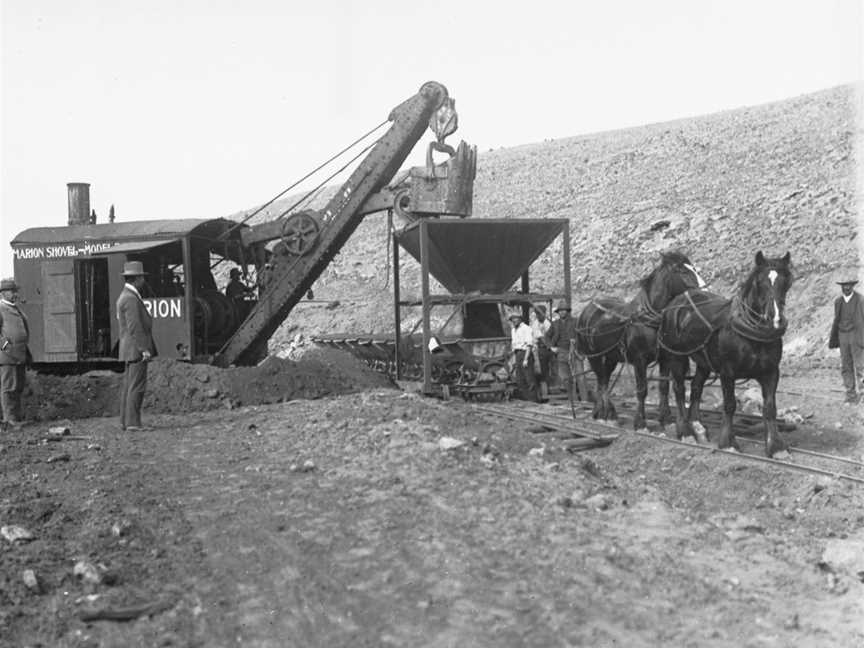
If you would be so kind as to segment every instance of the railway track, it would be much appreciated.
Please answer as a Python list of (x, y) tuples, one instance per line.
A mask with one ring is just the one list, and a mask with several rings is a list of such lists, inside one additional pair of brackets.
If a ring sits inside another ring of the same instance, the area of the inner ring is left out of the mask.
[[(748, 438), (740, 434), (735, 434), (739, 444), (754, 447), (754, 453), (720, 449), (711, 445), (703, 445), (688, 441), (683, 441), (647, 431), (630, 431), (618, 424), (591, 420), (591, 403), (574, 403), (575, 415), (556, 403), (542, 405), (521, 401), (512, 401), (506, 403), (466, 405), (477, 413), (504, 418), (557, 434), (562, 440), (563, 445), (571, 450), (586, 450), (606, 446), (623, 434), (631, 434), (665, 443), (683, 446), (699, 451), (725, 455), (742, 460), (768, 464), (779, 468), (818, 475), (864, 485), (864, 462), (850, 458), (794, 447), (789, 447), (790, 459), (769, 458), (761, 455), (762, 441)], [(750, 417), (760, 422), (760, 417)]]

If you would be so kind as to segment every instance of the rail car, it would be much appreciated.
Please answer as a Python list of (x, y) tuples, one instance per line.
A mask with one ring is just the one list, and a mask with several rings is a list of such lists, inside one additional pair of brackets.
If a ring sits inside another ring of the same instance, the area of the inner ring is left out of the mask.
[[(351, 333), (315, 335), (312, 339), (317, 343), (349, 351), (375, 368), (399, 378), (422, 380), (424, 393), (455, 393), (464, 397), (508, 397), (514, 387), (507, 365), (510, 353), (510, 328), (506, 320), (509, 312), (520, 309), (526, 322), (531, 305), (545, 304), (549, 313), (555, 300), (570, 302), (570, 235), (568, 219), (423, 219), (393, 232), (394, 325), (392, 333), (373, 335)], [(421, 294), (403, 299), (400, 275), (400, 250), (407, 252), (419, 265)], [(531, 285), (531, 267), (538, 262), (554, 265), (560, 280), (553, 290), (533, 291)], [(431, 294), (430, 277), (434, 278), (446, 292)], [(543, 254), (557, 238), (560, 242), (560, 252)], [(406, 317), (406, 311), (413, 310), (420, 312)]]

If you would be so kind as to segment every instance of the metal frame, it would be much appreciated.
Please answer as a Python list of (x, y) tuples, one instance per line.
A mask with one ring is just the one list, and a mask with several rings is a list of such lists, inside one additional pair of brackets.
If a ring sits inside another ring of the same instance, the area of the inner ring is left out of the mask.
[[(430, 315), (433, 304), (458, 303), (462, 298), (455, 295), (431, 295), (429, 288), (429, 244), (428, 219), (412, 225), (419, 228), (420, 256), (422, 321), (423, 393), (431, 396), (435, 391), (432, 381), (432, 358), (429, 346), (432, 336), (430, 328)], [(561, 224), (563, 289), (561, 293), (535, 295), (530, 292), (529, 268), (525, 270), (520, 276), (521, 292), (515, 293), (481, 293), (472, 297), (503, 302), (516, 299), (524, 299), (528, 301), (539, 301), (545, 299), (562, 299), (571, 305), (571, 276), (569, 219), (548, 219)], [(400, 258), (398, 233), (392, 228), (392, 214), (390, 218), (392, 236), (393, 254), (393, 295), (395, 346), (395, 370), (397, 379), (402, 379), (400, 358), (401, 336), (401, 307), (417, 303), (402, 301), (401, 296), (400, 271), (399, 266)], [(521, 221), (527, 221), (536, 219), (477, 219), (474, 223), (480, 222), (517, 224)], [(527, 318), (527, 304), (523, 309), (523, 314)]]

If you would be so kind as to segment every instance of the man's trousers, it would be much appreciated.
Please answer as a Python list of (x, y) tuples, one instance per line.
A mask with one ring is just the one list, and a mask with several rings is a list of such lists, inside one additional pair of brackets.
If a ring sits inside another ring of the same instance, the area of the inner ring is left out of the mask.
[(125, 362), (125, 369), (121, 387), (120, 418), (121, 428), (125, 429), (129, 426), (141, 427), (141, 411), (146, 388), (147, 372), (147, 362), (141, 361)]

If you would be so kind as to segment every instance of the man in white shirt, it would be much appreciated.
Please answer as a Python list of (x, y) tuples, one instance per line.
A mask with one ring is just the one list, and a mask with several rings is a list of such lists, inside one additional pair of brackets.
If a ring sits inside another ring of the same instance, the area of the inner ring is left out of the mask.
[(530, 356), (530, 352), (533, 347), (533, 336), (531, 327), (526, 324), (520, 313), (512, 313), (508, 317), (512, 327), (511, 336), (511, 349), (513, 361), (513, 366), (520, 397), (525, 400), (533, 395), (534, 380), (532, 371), (528, 369), (528, 363)]

